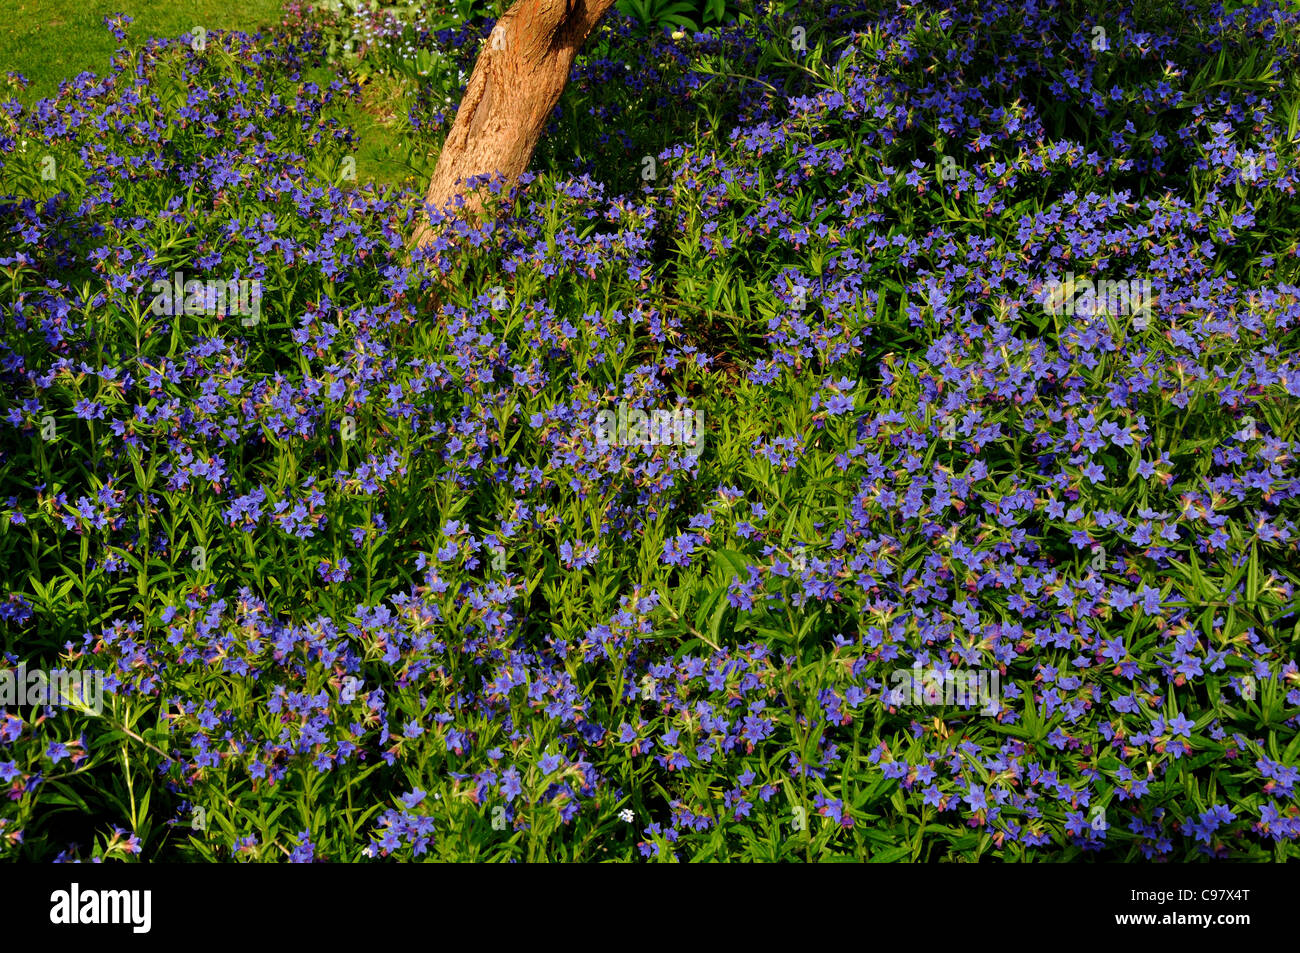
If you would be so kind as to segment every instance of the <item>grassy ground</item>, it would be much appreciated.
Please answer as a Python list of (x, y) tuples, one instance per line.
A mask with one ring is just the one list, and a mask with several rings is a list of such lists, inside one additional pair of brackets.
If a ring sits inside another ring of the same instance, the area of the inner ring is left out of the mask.
[(348, 112), (348, 119), (360, 139), (357, 157), (358, 180), (395, 185), (416, 185), (427, 180), (432, 171), (431, 166), (418, 172), (412, 166), (421, 163), (421, 157), (410, 154), (409, 125), (405, 115), (409, 103), (410, 81), (377, 75), (366, 86), (360, 100)]
[[(121, 12), (135, 18), (128, 28), (129, 41), (136, 46), (152, 36), (174, 37), (200, 26), (208, 30), (235, 29), (251, 32), (279, 21), (282, 0), (15, 0), (17, 7), (0, 25), (0, 72), (14, 71), (23, 74), (32, 84), (17, 96), (27, 106), (56, 92), (59, 83), (85, 71), (105, 73), (112, 53), (120, 44), (103, 24), (103, 17)], [(394, 117), (385, 96), (393, 91), (377, 89), (351, 110), (349, 118), (363, 140), (357, 156), (358, 180), (400, 183), (412, 173), (405, 165), (400, 117)], [(330, 78), (325, 70), (310, 78), (327, 83)]]
[(128, 29), (133, 42), (152, 36), (175, 37), (197, 25), (208, 29), (242, 29), (250, 32), (279, 20), (280, 0), (13, 0), (0, 27), (0, 60), (4, 70), (23, 73), (33, 84), (20, 98), (27, 103), (54, 94), (60, 82), (84, 71), (106, 72), (112, 52), (120, 45), (101, 22), (106, 15), (124, 13), (135, 19)]

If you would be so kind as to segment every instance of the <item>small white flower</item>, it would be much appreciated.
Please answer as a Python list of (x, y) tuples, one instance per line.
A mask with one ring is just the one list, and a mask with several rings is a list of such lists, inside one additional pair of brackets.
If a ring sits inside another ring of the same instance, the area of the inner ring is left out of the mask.
[(626, 808), (619, 812), (619, 817), (624, 821), (630, 823), (634, 820), (634, 812), (630, 809)]

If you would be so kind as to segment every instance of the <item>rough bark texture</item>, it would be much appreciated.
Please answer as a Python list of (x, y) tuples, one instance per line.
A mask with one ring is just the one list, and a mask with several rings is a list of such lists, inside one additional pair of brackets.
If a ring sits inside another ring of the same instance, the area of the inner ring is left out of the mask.
[[(614, 0), (518, 0), (498, 22), (479, 55), (452, 128), (443, 147), (426, 195), (426, 205), (440, 210), (461, 195), (465, 206), (456, 213), (475, 217), (483, 210), (480, 196), (464, 191), (464, 181), (474, 176), (500, 173), (509, 189), (526, 169), (549, 117), (563, 91), (578, 51)], [(414, 230), (413, 244), (421, 247), (433, 237), (427, 218)]]

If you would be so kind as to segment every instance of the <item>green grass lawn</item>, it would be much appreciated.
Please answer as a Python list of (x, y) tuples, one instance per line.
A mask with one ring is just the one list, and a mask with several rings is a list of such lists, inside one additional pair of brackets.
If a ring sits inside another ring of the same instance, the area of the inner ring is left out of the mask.
[(199, 25), (208, 30), (239, 29), (252, 32), (279, 19), (281, 0), (14, 0), (0, 29), (0, 60), (4, 71), (22, 72), (32, 84), (19, 98), (28, 103), (55, 93), (59, 83), (84, 71), (106, 73), (112, 52), (120, 45), (101, 21), (107, 14), (124, 13), (134, 18), (127, 32), (135, 44), (151, 36), (175, 37)]

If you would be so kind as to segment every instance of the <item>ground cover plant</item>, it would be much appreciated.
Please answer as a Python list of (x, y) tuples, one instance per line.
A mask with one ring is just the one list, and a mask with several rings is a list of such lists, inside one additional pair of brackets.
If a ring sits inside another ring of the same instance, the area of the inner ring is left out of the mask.
[(105, 15), (122, 14), (137, 18), (146, 35), (175, 36), (199, 23), (211, 30), (239, 28), (250, 31), (279, 21), (281, 4), (276, 0), (241, 0), (236, 4), (215, 0), (187, 0), (183, 3), (154, 0), (15, 0), (7, 6), (5, 20), (0, 25), (0, 72), (18, 69), (31, 84), (17, 94), (26, 105), (57, 93), (59, 82), (84, 71), (106, 73), (119, 41), (102, 26)]
[[(0, 644), (8, 670), (104, 672), (102, 697), (13, 698), (0, 709), (0, 858), (281, 861), (438, 860), (1287, 860), (1300, 834), (1296, 576), (1300, 85), (1300, 15), (1286, 5), (1183, 2), (794, 5), (740, 4), (723, 24), (699, 33), (612, 12), (590, 39), (520, 187), (479, 182), (496, 214), (479, 224), (441, 215), (427, 248), (408, 245), (438, 148), (496, 10), (290, 7), (276, 29), (149, 38), (115, 15), (112, 71), (66, 81), (53, 98), (0, 103)], [(367, 173), (356, 104), (381, 112), (403, 172)]]

